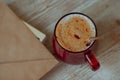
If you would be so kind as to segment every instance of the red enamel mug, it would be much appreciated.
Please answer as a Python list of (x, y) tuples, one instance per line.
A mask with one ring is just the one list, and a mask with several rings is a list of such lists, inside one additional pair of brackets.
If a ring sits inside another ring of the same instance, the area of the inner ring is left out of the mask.
[(53, 43), (52, 41), (53, 45), (53, 49), (55, 53), (54, 53), (56, 57), (66, 63), (73, 64), (80, 64), (84, 62), (88, 62), (93, 71), (95, 71), (99, 69), (100, 67), (100, 65), (98, 61), (94, 55), (93, 51), (91, 51), (91, 48), (95, 42), (95, 39), (93, 42), (88, 48), (82, 51), (77, 52), (73, 52), (66, 49), (62, 47), (59, 43), (56, 38), (56, 34), (54, 33), (56, 33), (56, 29), (58, 24), (61, 20), (67, 16), (75, 14), (85, 16), (87, 18), (93, 23), (95, 31), (95, 36), (97, 36), (97, 31), (96, 26), (92, 19), (86, 15), (82, 13), (77, 12), (74, 12), (67, 14), (60, 18), (57, 23), (54, 30), (53, 41), (52, 39)]

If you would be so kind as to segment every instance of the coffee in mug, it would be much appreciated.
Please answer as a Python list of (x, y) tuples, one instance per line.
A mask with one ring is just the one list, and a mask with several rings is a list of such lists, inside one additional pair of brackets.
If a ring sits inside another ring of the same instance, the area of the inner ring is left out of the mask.
[(85, 50), (90, 47), (93, 43), (95, 41), (91, 41), (90, 39), (91, 37), (95, 37), (96, 35), (96, 31), (94, 25), (90, 20), (89, 18), (83, 15), (77, 14), (73, 14), (66, 16), (60, 20), (58, 24), (57, 25), (55, 34), (58, 42), (63, 48), (69, 51), (76, 52), (84, 51)]
[(55, 26), (53, 38), (52, 42), (55, 56), (64, 62), (71, 64), (80, 64), (86, 61), (87, 61), (91, 68), (95, 71), (99, 69), (100, 67), (100, 66), (99, 62), (95, 56), (93, 51), (91, 49), (93, 45), (95, 42), (95, 40), (93, 38), (97, 37), (97, 31), (96, 26), (92, 19), (86, 15), (82, 13), (76, 12), (71, 12), (73, 13), (69, 13), (65, 15), (59, 19)]

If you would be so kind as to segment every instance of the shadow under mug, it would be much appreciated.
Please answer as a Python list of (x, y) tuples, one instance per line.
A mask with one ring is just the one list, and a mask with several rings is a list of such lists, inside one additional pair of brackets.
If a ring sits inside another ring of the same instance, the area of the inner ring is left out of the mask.
[(54, 30), (53, 41), (52, 39), (53, 43), (52, 41), (53, 45), (53, 49), (55, 53), (54, 53), (56, 57), (63, 61), (64, 62), (71, 64), (80, 64), (86, 61), (88, 62), (92, 70), (95, 71), (99, 69), (100, 67), (100, 65), (98, 61), (91, 50), (91, 48), (95, 42), (96, 41), (93, 42), (91, 46), (89, 46), (86, 50), (78, 52), (74, 52), (67, 50), (61, 46), (58, 42), (56, 38), (56, 33), (55, 35), (56, 29), (56, 28), (59, 22), (65, 17), (73, 14), (77, 14), (82, 15), (90, 19), (94, 25), (96, 31), (95, 36), (97, 36), (97, 31), (96, 26), (92, 19), (86, 15), (82, 13), (77, 12), (74, 12), (67, 14), (60, 18), (57, 23)]

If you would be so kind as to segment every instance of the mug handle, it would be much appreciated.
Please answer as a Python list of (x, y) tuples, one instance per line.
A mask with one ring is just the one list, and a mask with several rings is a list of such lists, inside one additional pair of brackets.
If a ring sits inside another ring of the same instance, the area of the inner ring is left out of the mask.
[(85, 58), (87, 62), (88, 62), (93, 71), (95, 71), (99, 69), (100, 67), (100, 65), (98, 61), (91, 50), (90, 50), (86, 53), (85, 54)]

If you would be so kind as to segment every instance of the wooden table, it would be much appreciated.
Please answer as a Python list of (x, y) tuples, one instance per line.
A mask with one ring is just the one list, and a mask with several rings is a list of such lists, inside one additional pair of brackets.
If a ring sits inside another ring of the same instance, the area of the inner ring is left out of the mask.
[(98, 36), (103, 34), (107, 34), (110, 32), (112, 32), (112, 34), (108, 36), (107, 36), (103, 39), (97, 41), (93, 49), (96, 54), (95, 54), (100, 62), (101, 64), (101, 69), (95, 72), (91, 71), (87, 63), (80, 65), (71, 65), (60, 62), (55, 68), (42, 78), (39, 80), (120, 80), (120, 34), (120, 8), (119, 10), (120, 4), (120, 0), (4, 0), (18, 16), (29, 23), (34, 26), (38, 29), (46, 34), (47, 36), (46, 40), (44, 42), (45, 46), (52, 52), (53, 52), (52, 49), (51, 39), (55, 24), (60, 17), (67, 13), (72, 12), (79, 12), (84, 13), (91, 17), (95, 22), (97, 26), (98, 32)]

